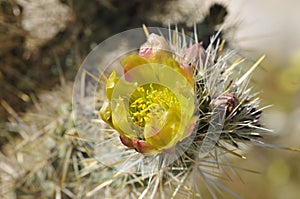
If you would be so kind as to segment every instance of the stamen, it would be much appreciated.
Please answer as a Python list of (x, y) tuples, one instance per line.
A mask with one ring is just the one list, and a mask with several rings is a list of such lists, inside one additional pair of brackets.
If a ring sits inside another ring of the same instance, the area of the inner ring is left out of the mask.
[[(156, 117), (160, 118), (169, 108), (175, 104), (179, 103), (175, 95), (167, 88), (163, 86), (154, 84), (147, 84), (137, 88), (133, 94), (130, 100), (132, 103), (129, 105), (130, 109), (130, 118), (134, 124), (139, 126), (144, 127), (146, 122), (152, 117)], [(135, 99), (134, 96), (139, 96), (139, 98)]]

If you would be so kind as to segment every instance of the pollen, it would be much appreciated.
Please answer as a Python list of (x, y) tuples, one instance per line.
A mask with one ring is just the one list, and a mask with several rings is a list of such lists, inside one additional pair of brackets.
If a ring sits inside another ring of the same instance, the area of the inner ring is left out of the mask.
[(171, 90), (164, 86), (157, 84), (145, 84), (145, 85), (138, 87), (132, 95), (129, 102), (130, 118), (136, 126), (144, 127), (147, 122), (150, 121), (150, 118), (154, 117), (159, 120), (162, 120), (163, 115), (167, 112), (170, 107), (180, 105), (175, 95)]

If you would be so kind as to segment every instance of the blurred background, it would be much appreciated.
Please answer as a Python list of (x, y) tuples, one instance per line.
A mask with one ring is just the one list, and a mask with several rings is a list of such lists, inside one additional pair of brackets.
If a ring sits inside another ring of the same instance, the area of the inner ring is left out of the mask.
[[(162, 1), (154, 0), (150, 1), (94, 0), (0, 0), (0, 121), (1, 125), (0, 146), (1, 152), (5, 155), (9, 154), (7, 147), (17, 135), (7, 138), (7, 123), (11, 122), (16, 120), (16, 113), (22, 117), (32, 110), (41, 95), (50, 97), (56, 93), (55, 89), (65, 82), (72, 82), (80, 65), (89, 52), (98, 44), (107, 38), (122, 31), (140, 27), (143, 23), (149, 26), (166, 26), (170, 24), (177, 24), (190, 30), (195, 21), (200, 27), (201, 37), (206, 38), (219, 28), (223, 24), (222, 36), (227, 42), (228, 48), (238, 49), (240, 54), (247, 57), (249, 61), (254, 61), (264, 54), (268, 55), (260, 67), (255, 73), (252, 82), (254, 89), (261, 92), (262, 105), (274, 105), (265, 111), (263, 120), (267, 127), (274, 130), (275, 136), (266, 141), (279, 145), (300, 148), (300, 125), (299, 121), (300, 115), (300, 27), (298, 19), (300, 18), (300, 0), (265, 0), (261, 1), (231, 0), (225, 1), (205, 0), (172, 0)], [(254, 147), (247, 153), (247, 160), (238, 160), (233, 163), (260, 172), (260, 174), (241, 172), (241, 179), (226, 183), (232, 190), (244, 198), (297, 199), (300, 195), (300, 153), (277, 149), (270, 149)], [(34, 117), (27, 121), (27, 125), (35, 125)], [(216, 4), (221, 6), (210, 9)], [(1, 158), (2, 164), (7, 160)]]

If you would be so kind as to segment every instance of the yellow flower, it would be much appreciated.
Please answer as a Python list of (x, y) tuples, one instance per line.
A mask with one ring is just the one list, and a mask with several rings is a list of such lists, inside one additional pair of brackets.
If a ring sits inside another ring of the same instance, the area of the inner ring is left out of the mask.
[(194, 82), (191, 75), (187, 74), (182, 66), (176, 60), (167, 47), (167, 43), (162, 36), (151, 34), (145, 44), (141, 47), (140, 54), (136, 56), (131, 55), (126, 57), (121, 60), (121, 64), (124, 69), (124, 78), (117, 76), (115, 71), (111, 73), (106, 85), (106, 91), (107, 99), (104, 103), (100, 111), (101, 118), (113, 128), (119, 132), (121, 142), (129, 148), (135, 148), (139, 153), (148, 154), (158, 153), (176, 146), (176, 144), (191, 134), (195, 121), (194, 113), (195, 111), (194, 88)]

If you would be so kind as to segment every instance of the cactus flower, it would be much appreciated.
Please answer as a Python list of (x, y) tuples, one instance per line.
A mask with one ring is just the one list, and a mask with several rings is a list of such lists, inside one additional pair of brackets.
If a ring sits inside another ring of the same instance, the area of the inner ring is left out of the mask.
[(176, 144), (191, 134), (196, 120), (194, 114), (196, 109), (194, 95), (194, 82), (192, 74), (186, 72), (186, 68), (176, 61), (176, 56), (171, 53), (167, 43), (162, 36), (151, 34), (145, 44), (141, 46), (139, 55), (132, 55), (125, 57), (120, 61), (124, 71), (124, 77), (118, 77), (115, 71), (111, 73), (107, 81), (106, 88), (106, 94), (107, 98), (100, 111), (101, 118), (113, 128), (119, 132), (121, 142), (126, 146), (144, 154), (153, 154), (163, 152), (176, 146)]

